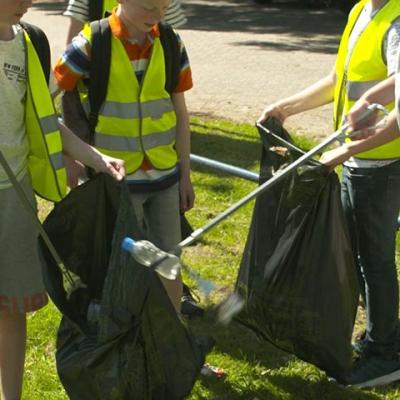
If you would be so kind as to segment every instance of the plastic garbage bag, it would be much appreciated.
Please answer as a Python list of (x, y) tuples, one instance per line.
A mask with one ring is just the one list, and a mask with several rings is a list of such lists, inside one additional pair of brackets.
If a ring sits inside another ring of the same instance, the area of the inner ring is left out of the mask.
[[(358, 284), (351, 247), (340, 199), (340, 186), (336, 173), (327, 173), (326, 167), (311, 159), (256, 200), (252, 221), (240, 268), (236, 286), (238, 291), (246, 300), (245, 308), (238, 317), (239, 321), (276, 346), (322, 369), (330, 376), (342, 381), (349, 370), (352, 356), (351, 339), (358, 301)], [(283, 151), (286, 147), (279, 137), (291, 142), (289, 135), (275, 120), (268, 120), (266, 128), (278, 135), (260, 132), (263, 143), (260, 179), (261, 183), (280, 171), (280, 167), (298, 158), (301, 153), (294, 150)]]
[(148, 268), (140, 265), (126, 252), (121, 249), (122, 238), (130, 236), (140, 239), (145, 239), (139, 229), (131, 206), (127, 187), (102, 174), (73, 190), (61, 203), (57, 204), (44, 223), (44, 227), (60, 255), (66, 267), (78, 275), (86, 286), (75, 291), (68, 297), (63, 287), (60, 270), (42, 244), (45, 258), (44, 277), (46, 287), (51, 298), (63, 315), (57, 338), (56, 361), (59, 377), (71, 400), (133, 400), (161, 400), (182, 399), (189, 394), (204, 362), (205, 355), (212, 345), (210, 339), (193, 337), (179, 319), (156, 273)]

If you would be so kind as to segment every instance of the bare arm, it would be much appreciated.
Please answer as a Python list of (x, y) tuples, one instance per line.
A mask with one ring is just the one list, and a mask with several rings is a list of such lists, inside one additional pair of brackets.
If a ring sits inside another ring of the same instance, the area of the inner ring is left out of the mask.
[(80, 21), (74, 18), (70, 17), (70, 22), (67, 35), (66, 41), (66, 45), (70, 44), (75, 36), (77, 36), (82, 29), (84, 24)]
[(107, 156), (99, 152), (94, 148), (81, 140), (70, 130), (63, 124), (59, 122), (63, 146), (64, 153), (73, 159), (77, 160), (99, 172), (103, 172), (107, 173), (118, 180), (122, 180), (125, 175), (124, 162), (121, 160)]
[(329, 166), (334, 167), (342, 163), (352, 156), (358, 153), (363, 152), (382, 145), (391, 141), (399, 137), (400, 133), (396, 118), (396, 112), (393, 110), (388, 117), (387, 122), (384, 128), (377, 130), (375, 135), (367, 137), (367, 138), (344, 143), (342, 146), (326, 152), (321, 156), (320, 162)]
[(176, 149), (179, 159), (181, 172), (180, 181), (181, 210), (186, 211), (192, 208), (194, 204), (194, 193), (191, 182), (190, 175), (190, 133), (189, 118), (185, 101), (184, 93), (172, 93), (172, 100), (175, 110), (177, 118), (176, 135)]
[(266, 107), (263, 111), (258, 121), (260, 123), (273, 116), (283, 122), (290, 116), (327, 104), (333, 101), (334, 95), (334, 90), (336, 82), (336, 73), (334, 67), (327, 76), (320, 80), (294, 95), (286, 98)]
[(367, 120), (365, 124), (360, 125), (357, 122), (360, 117), (361, 113), (363, 113), (369, 105), (373, 103), (377, 103), (385, 105), (393, 101), (395, 97), (395, 75), (393, 75), (388, 78), (373, 87), (364, 93), (360, 98), (354, 105), (349, 112), (347, 117), (350, 125), (353, 130), (361, 129), (376, 124), (376, 118), (371, 118)]

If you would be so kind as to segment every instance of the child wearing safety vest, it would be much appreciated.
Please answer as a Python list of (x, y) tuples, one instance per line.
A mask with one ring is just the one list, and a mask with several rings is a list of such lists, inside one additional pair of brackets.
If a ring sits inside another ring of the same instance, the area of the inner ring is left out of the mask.
[[(0, 150), (10, 167), (12, 172), (30, 200), (32, 207), (37, 208), (34, 192), (51, 201), (60, 201), (66, 192), (66, 176), (63, 164), (63, 152), (98, 171), (107, 172), (119, 180), (124, 176), (124, 165), (122, 160), (103, 155), (93, 148), (83, 142), (58, 122), (39, 58), (30, 38), (19, 23), (20, 19), (31, 5), (31, 1), (23, 0), (0, 0), (0, 60), (1, 64), (0, 79), (1, 96), (0, 141)], [(21, 399), (26, 342), (26, 313), (40, 309), (48, 302), (41, 275), (41, 259), (37, 244), (38, 230), (30, 213), (24, 208), (11, 181), (5, 171), (0, 167), (0, 333), (0, 355), (1, 399)]]
[[(190, 178), (190, 132), (184, 92), (192, 87), (192, 78), (187, 54), (182, 41), (176, 34), (180, 50), (179, 60), (180, 64), (178, 82), (171, 95), (165, 88), (166, 77), (164, 51), (161, 44), (158, 23), (163, 19), (171, 0), (121, 0), (107, 20), (111, 31), (111, 51), (110, 70), (106, 98), (100, 110), (94, 136), (95, 147), (107, 154), (122, 158), (125, 162), (128, 183), (136, 216), (149, 240), (165, 251), (172, 249), (180, 240), (180, 213), (193, 208), (194, 194)], [(91, 30), (87, 24), (82, 32), (74, 38), (55, 66), (55, 76), (59, 86), (63, 90), (72, 90), (78, 85), (84, 99), (87, 82), (90, 78)], [(180, 276), (174, 282), (161, 278), (174, 307), (179, 313), (182, 284)]]
[[(355, 264), (359, 275), (360, 287), (366, 310), (366, 329), (352, 345), (358, 356), (345, 383), (361, 388), (377, 386), (400, 380), (399, 333), (399, 291), (395, 259), (397, 220), (400, 209), (400, 137), (392, 114), (387, 127), (375, 137), (352, 143), (349, 137), (346, 144), (332, 153), (324, 154), (322, 161), (329, 165), (344, 161), (342, 185), (342, 202), (348, 225)], [(259, 118), (259, 123), (273, 116), (283, 121), (290, 116), (332, 102), (334, 103), (334, 130), (338, 129), (357, 100), (369, 89), (395, 72), (398, 61), (397, 54), (400, 43), (400, 2), (396, 0), (361, 0), (353, 8), (342, 36), (335, 66), (326, 77), (296, 94), (266, 107)], [(388, 104), (389, 109), (393, 109), (393, 104)]]
[[(112, 12), (112, 9), (118, 5), (117, 0), (81, 0), (69, 0), (67, 8), (64, 15), (70, 18), (70, 23), (67, 35), (67, 46), (79, 32), (83, 28), (84, 24), (92, 20), (92, 18), (99, 19), (107, 12)], [(183, 281), (183, 290), (181, 300), (181, 313), (186, 316), (190, 317), (195, 316), (202, 316), (204, 312), (198, 303), (198, 298), (194, 297), (189, 287)], [(164, 16), (163, 21), (174, 28), (178, 28), (184, 25), (187, 21), (183, 11), (179, 0), (172, 0)], [(66, 164), (68, 183), (69, 187), (75, 187), (83, 176), (85, 175), (85, 171), (79, 163), (66, 159)], [(63, 104), (69, 99), (63, 98)], [(95, 12), (92, 11), (94, 6), (96, 7)], [(64, 107), (64, 112), (68, 111)], [(183, 214), (180, 218), (184, 218)]]

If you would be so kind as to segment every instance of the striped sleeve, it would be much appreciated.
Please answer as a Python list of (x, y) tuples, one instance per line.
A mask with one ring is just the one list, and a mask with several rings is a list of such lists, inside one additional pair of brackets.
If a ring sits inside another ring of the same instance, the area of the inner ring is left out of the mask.
[(184, 25), (187, 21), (180, 2), (179, 0), (172, 0), (170, 5), (168, 8), (164, 17), (164, 21), (170, 25), (174, 28), (178, 28)]
[(58, 85), (61, 89), (69, 91), (74, 89), (78, 81), (89, 77), (90, 61), (90, 51), (91, 49), (90, 44), (81, 32), (79, 35), (74, 38), (72, 42), (58, 60), (54, 69), (54, 75)]
[(176, 34), (180, 48), (180, 70), (178, 83), (175, 92), (178, 93), (186, 91), (193, 87), (192, 73), (187, 52), (184, 43), (181, 38), (179, 34)]
[(89, 0), (69, 0), (68, 3), (67, 8), (63, 15), (71, 17), (82, 22), (82, 23), (86, 23), (89, 19)]
[[(83, 23), (89, 22), (89, 0), (69, 0), (68, 3), (67, 8), (63, 15), (75, 18)], [(183, 26), (187, 21), (180, 2), (179, 0), (172, 0), (170, 5), (167, 10), (164, 19), (168, 24), (175, 28)], [(115, 0), (115, 5), (119, 4)]]

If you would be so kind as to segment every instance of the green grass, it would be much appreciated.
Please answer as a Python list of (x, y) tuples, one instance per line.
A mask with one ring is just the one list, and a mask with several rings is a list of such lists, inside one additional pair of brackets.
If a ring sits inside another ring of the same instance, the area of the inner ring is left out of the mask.
[[(218, 342), (206, 362), (223, 367), (226, 372), (226, 378), (200, 377), (188, 399), (241, 400), (395, 400), (400, 399), (400, 386), (393, 385), (381, 389), (366, 391), (343, 389), (328, 381), (324, 373), (312, 366), (276, 349), (268, 343), (258, 340), (254, 334), (235, 323), (225, 328), (212, 325), (207, 319), (203, 321), (190, 321), (189, 324), (194, 331), (211, 333)], [(186, 263), (201, 273), (203, 277), (213, 280), (219, 287), (210, 302), (215, 302), (234, 286), (251, 217), (253, 202), (251, 202), (207, 234), (200, 243), (185, 250), (183, 256)], [(60, 316), (55, 306), (51, 305), (29, 317), (29, 335), (24, 398), (31, 400), (47, 399), (55, 400), (67, 398), (58, 379), (54, 362), (56, 332)], [(236, 124), (226, 121), (205, 121), (197, 118), (192, 120), (192, 151), (196, 154), (218, 160), (257, 172), (259, 167), (260, 147), (258, 135), (254, 127), (246, 124)], [(205, 167), (194, 166), (192, 175), (196, 193), (196, 206), (187, 216), (193, 228), (199, 227), (255, 188), (257, 184), (212, 171)], [(303, 138), (296, 138), (296, 144), (303, 148), (309, 148), (314, 144)], [(49, 212), (49, 204), (40, 201), (40, 214), (42, 218)]]

